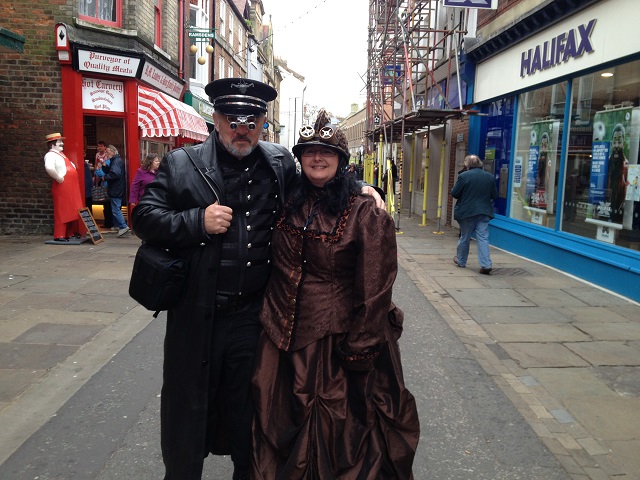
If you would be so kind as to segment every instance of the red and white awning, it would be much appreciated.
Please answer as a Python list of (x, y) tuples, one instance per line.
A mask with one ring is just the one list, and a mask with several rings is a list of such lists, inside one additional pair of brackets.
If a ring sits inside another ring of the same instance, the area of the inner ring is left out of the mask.
[(208, 138), (209, 134), (205, 120), (198, 114), (194, 108), (161, 92), (143, 87), (138, 85), (138, 121), (142, 137), (175, 137), (180, 136), (203, 142)]

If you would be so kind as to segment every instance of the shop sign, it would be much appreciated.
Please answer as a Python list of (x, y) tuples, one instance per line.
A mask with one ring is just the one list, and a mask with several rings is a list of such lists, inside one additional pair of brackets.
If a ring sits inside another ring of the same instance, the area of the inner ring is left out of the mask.
[(449, 7), (474, 8), (485, 9), (497, 9), (497, 0), (444, 0), (444, 6)]
[(592, 19), (588, 23), (580, 25), (576, 28), (571, 29), (543, 42), (543, 43), (521, 53), (520, 76), (523, 77), (534, 74), (537, 71), (545, 70), (567, 61), (572, 58), (577, 58), (581, 56), (585, 53), (592, 53), (594, 49), (590, 38), (596, 23), (596, 19)]
[(123, 82), (83, 77), (82, 82), (82, 108), (88, 110), (96, 110), (112, 112), (124, 112), (124, 84)]
[(130, 77), (135, 77), (140, 63), (140, 58), (130, 57), (87, 50), (78, 50), (78, 67), (80, 71), (100, 73)]
[(140, 79), (175, 98), (180, 99), (183, 89), (183, 84), (179, 82), (164, 72), (147, 61), (142, 71)]
[(213, 107), (210, 103), (202, 101), (199, 101), (199, 105), (198, 112), (206, 120), (210, 122), (208, 123), (213, 123), (213, 111), (214, 111)]

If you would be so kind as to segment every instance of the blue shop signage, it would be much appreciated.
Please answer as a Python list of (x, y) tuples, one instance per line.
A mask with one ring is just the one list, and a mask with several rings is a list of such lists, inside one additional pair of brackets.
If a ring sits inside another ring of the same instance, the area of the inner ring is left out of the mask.
[(521, 59), (520, 76), (523, 77), (533, 74), (537, 71), (545, 70), (559, 64), (566, 62), (572, 58), (577, 58), (581, 56), (585, 53), (592, 53), (594, 49), (590, 38), (596, 23), (596, 19), (593, 19), (587, 23), (560, 34), (546, 41), (541, 44), (522, 52)]

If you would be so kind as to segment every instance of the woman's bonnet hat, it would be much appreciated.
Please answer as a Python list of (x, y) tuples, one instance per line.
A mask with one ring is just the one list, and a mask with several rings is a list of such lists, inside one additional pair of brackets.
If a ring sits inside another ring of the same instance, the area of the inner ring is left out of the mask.
[(331, 114), (324, 109), (321, 109), (317, 116), (314, 126), (308, 125), (302, 127), (299, 131), (299, 138), (296, 145), (294, 145), (292, 149), (295, 156), (300, 159), (304, 148), (315, 145), (328, 147), (336, 151), (344, 162), (350, 158), (347, 139), (343, 131), (336, 125), (331, 123)]

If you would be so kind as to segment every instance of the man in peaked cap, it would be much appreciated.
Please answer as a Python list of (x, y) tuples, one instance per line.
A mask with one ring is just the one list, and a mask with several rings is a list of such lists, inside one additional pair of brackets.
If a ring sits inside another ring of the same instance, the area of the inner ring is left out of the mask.
[(263, 294), (270, 272), (270, 246), (272, 231), (287, 191), (297, 180), (296, 166), (290, 153), (282, 146), (258, 140), (266, 122), (267, 104), (278, 96), (276, 90), (260, 81), (238, 78), (228, 78), (210, 82), (205, 90), (213, 102), (215, 130), (203, 144), (171, 151), (162, 161), (154, 182), (150, 183), (132, 215), (134, 231), (142, 240), (173, 250), (186, 260), (188, 268), (186, 285), (179, 305), (168, 311), (164, 356), (164, 380), (161, 399), (161, 444), (166, 471), (165, 480), (195, 480), (201, 478), (204, 458), (210, 453), (231, 456), (234, 466), (233, 480), (248, 479), (251, 443), (251, 427), (254, 409), (250, 389), (257, 340), (262, 329), (259, 318)]

